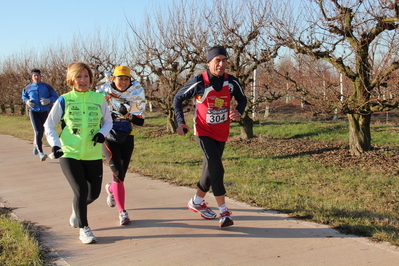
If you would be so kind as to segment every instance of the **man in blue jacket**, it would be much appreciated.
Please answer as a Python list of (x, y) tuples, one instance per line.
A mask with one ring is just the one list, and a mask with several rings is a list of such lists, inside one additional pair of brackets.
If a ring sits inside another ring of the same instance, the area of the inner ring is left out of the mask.
[(22, 99), (24, 103), (28, 106), (29, 110), (29, 114), (32, 125), (34, 132), (34, 142), (33, 155), (40, 155), (40, 161), (46, 161), (47, 155), (43, 151), (42, 144), (42, 140), (44, 132), (44, 128), (43, 125), (47, 118), (51, 105), (57, 100), (58, 96), (56, 92), (53, 87), (48, 84), (41, 81), (41, 73), (39, 69), (33, 69), (31, 72), (32, 83), (28, 85), (23, 89), (22, 94)]

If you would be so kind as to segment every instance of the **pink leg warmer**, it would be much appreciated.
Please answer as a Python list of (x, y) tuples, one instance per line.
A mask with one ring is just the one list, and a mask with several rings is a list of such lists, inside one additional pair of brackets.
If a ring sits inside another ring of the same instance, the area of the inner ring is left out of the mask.
[(125, 191), (124, 184), (123, 182), (119, 183), (117, 183), (113, 182), (110, 188), (110, 190), (114, 195), (115, 200), (119, 211), (120, 212), (123, 210), (125, 210)]

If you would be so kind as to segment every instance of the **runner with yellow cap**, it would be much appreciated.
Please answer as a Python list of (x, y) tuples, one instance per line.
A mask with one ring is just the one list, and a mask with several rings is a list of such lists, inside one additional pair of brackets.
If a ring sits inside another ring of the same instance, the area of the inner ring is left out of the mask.
[(103, 152), (109, 164), (113, 174), (111, 182), (106, 184), (105, 188), (107, 193), (107, 204), (111, 207), (117, 206), (119, 214), (119, 219), (120, 225), (126, 225), (130, 223), (130, 219), (125, 207), (125, 191), (124, 182), (126, 173), (130, 162), (134, 147), (134, 132), (132, 129), (133, 125), (141, 126), (144, 122), (144, 118), (143, 113), (145, 109), (145, 101), (144, 90), (138, 81), (132, 79), (130, 67), (125, 66), (117, 66), (114, 70), (111, 82), (106, 83), (98, 88), (97, 91), (105, 95), (113, 120), (113, 128), (107, 136), (103, 146)]

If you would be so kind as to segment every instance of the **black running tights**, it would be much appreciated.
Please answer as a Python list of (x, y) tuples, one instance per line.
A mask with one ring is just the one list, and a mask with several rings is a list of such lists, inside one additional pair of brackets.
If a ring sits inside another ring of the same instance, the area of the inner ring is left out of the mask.
[(210, 137), (204, 136), (198, 136), (196, 138), (199, 145), (202, 150), (204, 156), (203, 160), (202, 173), (200, 180), (197, 184), (198, 188), (204, 192), (208, 192), (211, 187), (214, 195), (215, 196), (221, 196), (225, 195), (226, 191), (224, 185), (224, 168), (222, 162), (222, 156), (225, 146), (225, 142), (221, 142), (214, 139)]
[(31, 122), (34, 132), (34, 144), (39, 153), (43, 152), (42, 144), (42, 140), (44, 133), (44, 126), (43, 126), (47, 118), (48, 114), (48, 112), (37, 112), (30, 110), (30, 118)]
[(134, 135), (129, 135), (126, 140), (122, 143), (117, 143), (110, 141), (106, 139), (102, 147), (103, 153), (105, 157), (109, 164), (111, 170), (113, 174), (113, 181), (117, 183), (123, 183), (125, 178), (134, 148)]
[(91, 203), (99, 197), (101, 190), (103, 170), (103, 165), (102, 160), (92, 160), (88, 161), (84, 160), (78, 160), (70, 158), (60, 158), (60, 164), (63, 172), (73, 191), (74, 197), (72, 205), (79, 223), (79, 228), (83, 228), (84, 226), (88, 226), (87, 213), (87, 205)]

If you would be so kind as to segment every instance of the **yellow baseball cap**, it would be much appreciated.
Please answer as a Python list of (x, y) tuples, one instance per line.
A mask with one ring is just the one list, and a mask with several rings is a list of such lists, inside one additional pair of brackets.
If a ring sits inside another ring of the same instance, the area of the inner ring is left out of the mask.
[(114, 69), (113, 76), (117, 77), (118, 76), (126, 76), (131, 77), (131, 73), (129, 72), (131, 72), (130, 68), (129, 68), (125, 66), (119, 66)]

